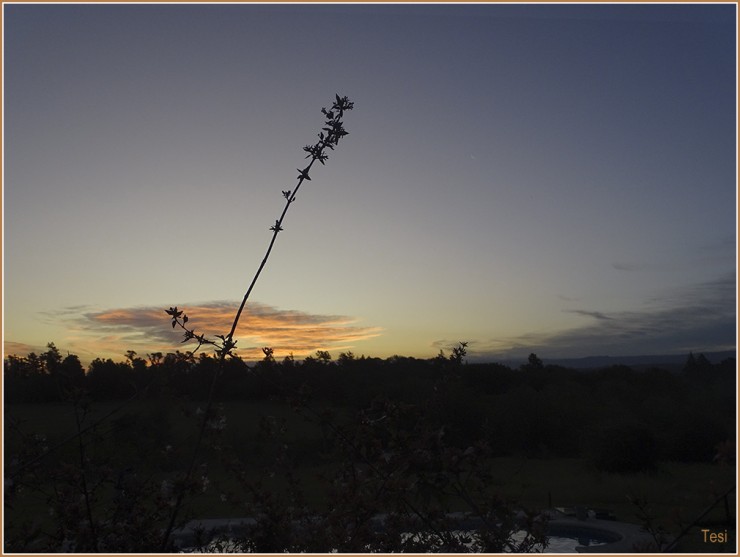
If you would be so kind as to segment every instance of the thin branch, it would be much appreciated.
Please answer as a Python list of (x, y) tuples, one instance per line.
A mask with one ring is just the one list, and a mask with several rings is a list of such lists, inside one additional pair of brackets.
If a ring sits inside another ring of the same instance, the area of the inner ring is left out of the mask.
[(351, 110), (354, 104), (346, 98), (337, 96), (330, 112), (322, 108), (322, 112), (327, 118), (325, 126), (318, 135), (319, 141), (314, 145), (303, 148), (311, 159), (305, 169), (298, 169), (298, 183), (293, 191), (282, 191), (286, 203), (279, 218), (270, 229), (273, 233), (265, 254), (253, 278), (236, 313), (228, 335), (215, 335), (221, 340), (220, 344), (206, 339), (203, 335), (197, 335), (193, 330), (185, 327), (189, 317), (175, 307), (165, 312), (172, 317), (172, 327), (179, 326), (185, 330), (185, 340), (197, 339), (199, 348), (206, 343), (219, 347), (215, 350), (219, 357), (219, 363), (211, 383), (198, 435), (188, 467), (160, 545), (160, 551), (166, 551), (173, 530), (185, 497), (187, 487), (195, 469), (205, 434), (213, 403), (217, 382), (223, 372), (226, 355), (233, 355), (232, 350), (236, 344), (234, 336), (241, 315), (248, 299), (258, 279), (270, 256), (279, 232), (283, 230), (282, 224), (289, 208), (296, 198), (296, 194), (305, 180), (311, 180), (309, 173), (316, 159), (323, 165), (328, 156), (324, 153), (326, 148), (333, 149), (346, 134), (341, 119), (345, 110)]

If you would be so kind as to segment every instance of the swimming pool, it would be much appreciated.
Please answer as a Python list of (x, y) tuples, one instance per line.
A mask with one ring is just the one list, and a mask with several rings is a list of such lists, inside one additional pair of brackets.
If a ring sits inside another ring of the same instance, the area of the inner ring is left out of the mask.
[[(603, 529), (590, 527), (571, 523), (559, 523), (555, 521), (548, 523), (548, 544), (543, 553), (576, 553), (576, 547), (592, 547), (601, 546), (615, 542), (621, 539), (621, 536), (615, 532), (611, 532)], [(521, 541), (527, 534), (523, 531), (514, 535), (515, 541)]]
[(575, 525), (564, 525), (555, 523), (549, 523), (548, 530), (548, 545), (544, 552), (549, 553), (575, 553), (577, 547), (592, 547), (605, 545), (618, 541), (622, 538), (619, 534), (601, 529)]
[[(556, 518), (549, 521), (547, 527), (548, 545), (543, 552), (554, 554), (558, 553), (595, 552), (623, 553), (632, 552), (635, 544), (645, 541), (650, 537), (640, 526), (621, 522), (599, 520), (590, 518), (585, 521), (567, 518)], [(253, 519), (234, 519), (230, 520), (209, 520), (193, 521), (189, 528), (180, 530), (181, 538), (177, 540), (182, 552), (201, 552), (204, 548), (208, 552), (242, 552), (243, 548), (238, 540), (244, 535), (243, 526), (253, 523)], [(219, 541), (199, 550), (192, 545), (193, 532), (196, 527), (209, 531), (217, 526), (219, 531)], [(477, 531), (474, 525), (468, 525), (466, 529), (452, 532), (456, 534), (473, 534)], [(527, 534), (523, 531), (514, 535), (514, 541), (522, 541)], [(409, 532), (409, 536), (415, 535)]]

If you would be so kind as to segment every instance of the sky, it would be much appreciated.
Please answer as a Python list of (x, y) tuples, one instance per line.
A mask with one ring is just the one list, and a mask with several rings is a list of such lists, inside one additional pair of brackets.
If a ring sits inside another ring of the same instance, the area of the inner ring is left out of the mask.
[(736, 121), (736, 4), (509, 5), (250, 4), (4, 4), (3, 335), (5, 355), (43, 351), (48, 341), (88, 362), (96, 356), (121, 360), (128, 349), (144, 354), (188, 349), (164, 312), (173, 305), (185, 310), (198, 334), (224, 334), (262, 258), (285, 200), (280, 191), (295, 188), (297, 169), (305, 165), (303, 146), (314, 142), (336, 93), (348, 96), (356, 105), (344, 117), (346, 135), (323, 167), (316, 164), (292, 206), (237, 330), (239, 354), (249, 360), (260, 357), (263, 346), (300, 357), (322, 350), (380, 357), (399, 355), (427, 358), (466, 340), (471, 361), (537, 356), (541, 358), (671, 354), (736, 348)]

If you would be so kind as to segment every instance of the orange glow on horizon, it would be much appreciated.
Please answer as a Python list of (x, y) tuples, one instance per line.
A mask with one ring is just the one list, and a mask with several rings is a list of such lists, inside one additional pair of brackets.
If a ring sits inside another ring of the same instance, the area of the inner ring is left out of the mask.
[[(281, 310), (264, 304), (254, 303), (245, 307), (235, 336), (237, 341), (236, 353), (247, 361), (263, 358), (262, 347), (272, 347), (276, 358), (281, 358), (292, 354), (297, 357), (312, 355), (318, 350), (334, 351), (334, 355), (354, 348), (356, 343), (381, 335), (381, 327), (355, 327), (356, 319), (345, 316), (311, 314), (293, 310)], [(180, 327), (173, 328), (164, 308), (141, 307), (137, 308), (118, 308), (80, 313), (69, 320), (67, 336), (63, 341), (55, 342), (58, 348), (77, 354), (84, 363), (98, 357), (122, 360), (128, 350), (134, 350), (140, 355), (157, 352), (193, 351), (197, 346), (197, 342), (182, 343), (184, 332)], [(216, 334), (225, 334), (231, 328), (237, 304), (222, 302), (213, 302), (180, 307), (189, 318), (187, 326), (213, 340)], [(6, 354), (26, 355), (32, 351), (39, 353), (46, 349), (16, 342), (5, 342)], [(212, 346), (204, 345), (199, 351), (213, 354)]]

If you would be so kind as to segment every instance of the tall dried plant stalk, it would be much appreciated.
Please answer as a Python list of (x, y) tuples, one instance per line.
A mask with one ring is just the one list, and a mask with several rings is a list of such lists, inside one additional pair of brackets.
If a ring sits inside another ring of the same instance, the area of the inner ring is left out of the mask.
[(344, 128), (343, 121), (344, 113), (353, 109), (354, 104), (346, 96), (341, 97), (337, 94), (330, 109), (322, 108), (321, 112), (325, 117), (324, 125), (318, 135), (318, 141), (312, 145), (306, 145), (303, 149), (307, 154), (305, 158), (310, 159), (306, 167), (298, 170), (297, 184), (293, 190), (283, 190), (282, 194), (286, 201), (281, 213), (270, 228), (272, 235), (265, 254), (250, 283), (234, 318), (229, 332), (224, 335), (214, 335), (218, 340), (210, 339), (187, 326), (189, 319), (187, 315), (176, 307), (170, 307), (166, 312), (172, 319), (172, 328), (179, 327), (184, 331), (184, 342), (193, 341), (198, 343), (193, 353), (204, 345), (214, 346), (219, 361), (219, 365), (211, 383), (193, 452), (175, 501), (169, 521), (162, 538), (160, 549), (165, 552), (187, 493), (187, 488), (194, 473), (209, 421), (212, 416), (214, 395), (219, 376), (223, 371), (223, 365), (227, 356), (235, 357), (234, 350), (237, 342), (234, 337), (242, 313), (255, 285), (271, 254), (278, 235), (283, 229), (283, 223), (289, 208), (296, 200), (296, 195), (304, 181), (310, 181), (309, 172), (316, 161), (324, 165), (329, 156), (327, 150), (333, 150), (348, 133)]

